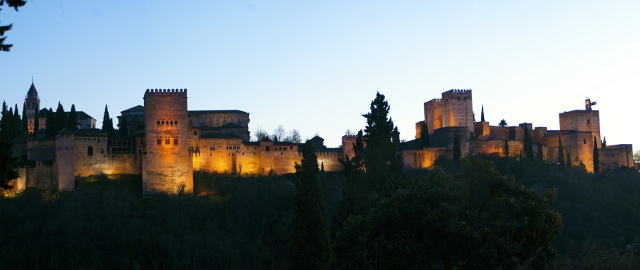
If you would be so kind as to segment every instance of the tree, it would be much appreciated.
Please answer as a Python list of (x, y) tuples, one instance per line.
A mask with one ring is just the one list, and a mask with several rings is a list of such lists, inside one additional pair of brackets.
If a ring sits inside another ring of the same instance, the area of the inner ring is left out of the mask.
[(529, 160), (534, 160), (534, 156), (532, 144), (530, 131), (529, 131), (527, 123), (525, 122), (523, 126), (524, 140), (524, 145), (525, 157)]
[[(10, 50), (13, 45), (11, 44), (5, 44), (6, 36), (5, 37), (5, 32), (11, 30), (13, 24), (8, 24), (10, 25), (0, 25), (0, 51), (6, 51), (6, 52), (10, 51)], [(18, 9), (26, 4), (26, 1), (22, 0), (1, 0), (0, 3), (0, 12), (2, 9), (2, 5), (3, 7), (6, 1), (8, 7), (13, 8), (17, 11), (18, 11)]]
[(633, 157), (634, 163), (640, 163), (640, 150), (636, 150), (633, 154)]
[(15, 137), (17, 137), (21, 132), (21, 118), (18, 112), (18, 108), (17, 104), (15, 104), (13, 124), (14, 126)]
[(499, 127), (507, 127), (507, 121), (506, 123), (505, 119), (502, 119), (499, 123)]
[[(597, 143), (596, 137), (594, 135), (593, 152), (593, 165), (594, 173), (599, 173), (599, 157)], [(603, 146), (605, 145), (604, 143)]]
[(430, 147), (430, 142), (428, 126), (426, 122), (425, 122), (422, 129), (421, 134), (421, 138), (420, 136), (421, 142), (421, 146), (422, 148), (426, 147)]
[(66, 115), (63, 107), (60, 102), (59, 102), (58, 106), (55, 112), (55, 115), (54, 136), (60, 131), (64, 128), (66, 127)]
[(568, 151), (567, 150), (566, 157), (566, 166), (569, 168), (573, 167), (573, 161), (571, 155), (572, 154)]
[[(39, 125), (39, 121), (40, 117), (38, 108), (36, 108), (34, 115), (34, 125), (33, 130), (34, 136), (35, 138), (35, 133), (39, 130), (40, 126)], [(43, 115), (43, 117), (46, 117), (46, 115)], [(46, 126), (45, 127), (46, 129)]]
[(504, 143), (504, 153), (507, 158), (510, 154), (508, 140), (505, 140)]
[(542, 145), (543, 144), (539, 143), (537, 144), (537, 148), (538, 156), (537, 154), (538, 160), (539, 161), (543, 161), (544, 159)]
[(456, 133), (453, 140), (453, 158), (457, 165), (458, 164), (459, 166), (461, 159), (461, 152), (460, 139), (458, 134)]
[(26, 103), (27, 102), (23, 103), (22, 117), (21, 124), (21, 130), (24, 132), (28, 132), (28, 120), (26, 112)]
[(19, 177), (18, 171), (13, 169), (13, 163), (18, 159), (12, 156), (12, 149), (11, 144), (5, 143), (0, 137), (0, 188), (5, 189), (11, 189), (14, 187), (8, 184), (10, 181)]
[(46, 120), (45, 125), (46, 137), (51, 137), (55, 136), (57, 127), (56, 126), (55, 115), (51, 107), (47, 111)]
[(481, 117), (481, 122), (485, 122), (484, 111), (483, 105), (482, 104)]
[(113, 127), (113, 123), (112, 118), (110, 118), (108, 110), (107, 105), (105, 105), (105, 110), (103, 118), (102, 129), (104, 131), (106, 131), (109, 137), (115, 137), (115, 131)]
[(558, 162), (560, 169), (564, 169), (565, 165), (565, 158), (563, 149), (562, 144), (561, 138), (559, 138), (559, 143), (558, 152), (559, 150), (558, 157)]
[(258, 127), (254, 136), (256, 136), (256, 141), (260, 141), (269, 139), (269, 137), (268, 133), (259, 127)]
[(556, 195), (556, 189), (548, 190), (541, 194), (498, 173), (493, 163), (472, 158), (464, 160), (461, 175), (450, 175), (439, 169), (435, 169), (426, 181), (417, 182), (396, 192), (388, 198), (371, 197), (376, 202), (363, 212), (352, 216), (344, 223), (344, 230), (339, 232), (334, 243), (336, 259), (339, 268), (348, 269), (502, 269), (541, 268), (558, 254), (550, 246), (560, 232), (562, 225), (561, 216), (551, 208)]
[(603, 140), (601, 144), (602, 148), (605, 149), (606, 147), (606, 143), (607, 145), (606, 141), (606, 137), (603, 137)]
[(318, 165), (312, 142), (307, 140), (302, 152), (303, 156), (300, 165), (296, 162), (295, 166), (297, 179), (295, 182), (296, 190), (293, 200), (295, 207), (295, 211), (288, 253), (288, 265), (289, 269), (329, 269), (330, 265), (330, 253), (329, 236), (327, 231), (326, 216), (326, 212), (322, 200), (322, 190), (318, 173)]
[(6, 102), (3, 102), (2, 107), (0, 122), (0, 138), (5, 141), (9, 142), (12, 140), (13, 128), (13, 114), (8, 111), (7, 107)]
[(288, 139), (289, 142), (298, 144), (302, 142), (301, 136), (297, 129), (292, 129), (289, 134)]
[(272, 140), (276, 142), (283, 141), (284, 138), (286, 133), (282, 125), (279, 125), (274, 131), (272, 138)]
[(77, 124), (78, 122), (76, 109), (74, 104), (72, 104), (72, 106), (68, 116), (66, 120), (66, 128), (73, 130), (77, 129)]

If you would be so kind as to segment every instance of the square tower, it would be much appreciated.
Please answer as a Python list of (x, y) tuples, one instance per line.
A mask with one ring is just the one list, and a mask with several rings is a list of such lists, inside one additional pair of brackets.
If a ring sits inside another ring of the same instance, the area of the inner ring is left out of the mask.
[(472, 90), (467, 90), (453, 89), (442, 93), (442, 97), (441, 102), (443, 127), (467, 127), (470, 132), (474, 130), (473, 112), (472, 103)]
[(436, 129), (443, 127), (442, 116), (442, 99), (433, 99), (424, 103), (424, 111), (425, 123), (428, 128), (429, 134), (433, 134)]
[[(574, 110), (574, 111), (559, 113), (560, 130), (588, 131), (593, 133), (591, 134), (596, 137), (597, 147), (601, 149), (601, 141), (599, 123), (599, 110)], [(593, 137), (589, 140), (593, 141)]]
[(147, 89), (144, 98), (144, 109), (146, 152), (143, 156), (143, 195), (149, 195), (161, 193), (170, 194), (178, 194), (182, 189), (185, 194), (193, 194), (193, 176), (192, 161), (188, 149), (188, 124), (187, 101), (187, 89), (170, 89), (153, 90)]

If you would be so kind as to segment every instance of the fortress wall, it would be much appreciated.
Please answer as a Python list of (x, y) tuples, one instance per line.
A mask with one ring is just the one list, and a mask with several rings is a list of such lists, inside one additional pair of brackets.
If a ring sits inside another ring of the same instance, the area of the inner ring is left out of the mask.
[(600, 171), (605, 171), (608, 169), (613, 169), (622, 166), (633, 168), (635, 165), (633, 159), (633, 150), (631, 144), (624, 144), (622, 145), (616, 145), (606, 146), (606, 148), (599, 148), (598, 150), (600, 166)]
[(509, 139), (509, 129), (508, 127), (491, 126), (489, 127), (490, 131), (490, 134), (496, 137), (495, 138), (495, 139), (504, 141)]
[(342, 156), (341, 152), (316, 152), (317, 157), (319, 166), (323, 165), (324, 163), (324, 170), (327, 171), (342, 171), (343, 169), (343, 165), (342, 165), (339, 160), (343, 157)]
[(446, 147), (428, 147), (420, 150), (406, 150), (402, 152), (403, 163), (405, 169), (423, 169), (428, 168), (434, 164), (437, 159), (442, 158), (448, 158), (448, 151)]
[(496, 154), (500, 156), (504, 156), (504, 141), (494, 140), (488, 140), (484, 141), (480, 140), (476, 140), (469, 143), (469, 156), (473, 156), (482, 154), (487, 155)]
[(442, 104), (443, 126), (444, 127), (462, 126), (467, 127), (470, 131), (474, 131), (472, 100), (472, 94), (471, 90), (450, 90), (442, 93)]
[(162, 193), (176, 194), (180, 188), (184, 186), (184, 194), (193, 194), (193, 172), (192, 159), (188, 150), (188, 132), (187, 95), (187, 90), (176, 90), (172, 89), (158, 90), (149, 89), (145, 92), (144, 99), (146, 154), (143, 157), (143, 195)]
[(354, 145), (356, 141), (357, 136), (348, 136), (346, 135), (342, 137), (343, 155), (343, 156), (347, 156), (352, 159), (355, 155), (354, 149)]
[(532, 144), (533, 143), (540, 143), (542, 142), (542, 138), (547, 135), (547, 127), (537, 127), (530, 133), (531, 135)]
[(425, 122), (423, 121), (418, 121), (420, 122), (416, 122), (415, 126), (416, 134), (415, 138), (418, 139), (421, 137), (422, 131), (425, 124)]
[(461, 142), (467, 142), (469, 139), (469, 129), (466, 127), (444, 127), (436, 130), (430, 138), (431, 145), (438, 147), (447, 147), (453, 143), (454, 138), (457, 133), (459, 137)]
[(302, 153), (298, 152), (288, 151), (272, 151), (270, 152), (263, 152), (263, 155), (272, 156), (273, 160), (273, 167), (276, 173), (280, 175), (287, 173), (295, 173), (295, 165), (296, 161), (299, 165), (301, 163)]
[(75, 171), (74, 152), (74, 137), (69, 134), (61, 134), (57, 135), (56, 144), (56, 158), (55, 163), (57, 167), (58, 183), (57, 188), (61, 191), (70, 191), (75, 190), (75, 176), (74, 169)]
[(548, 157), (547, 159), (553, 162), (559, 162), (558, 158), (559, 156), (559, 140), (561, 137), (565, 160), (567, 157), (567, 152), (571, 157), (571, 166), (581, 166), (580, 164), (584, 165), (586, 170), (589, 172), (593, 172), (593, 138), (589, 139), (593, 133), (589, 132), (558, 132), (554, 135), (543, 137), (543, 143), (548, 149)]
[(474, 125), (474, 132), (476, 136), (486, 135), (490, 135), (491, 133), (491, 129), (489, 123), (490, 122), (476, 122)]
[(599, 120), (599, 111), (595, 110), (591, 111), (581, 110), (576, 110), (559, 114), (560, 128), (562, 130), (588, 131), (593, 133), (597, 140), (598, 148), (601, 148), (601, 142)]
[(521, 126), (510, 126), (509, 129), (509, 140), (524, 141), (524, 132)]
[(35, 167), (31, 167), (27, 169), (28, 187), (33, 187), (41, 189), (47, 189), (55, 187), (58, 183), (54, 183), (56, 172), (52, 162), (44, 161), (36, 161)]
[(10, 193), (16, 193), (23, 192), (27, 187), (27, 168), (22, 167), (15, 169), (18, 171), (19, 177), (13, 180), (9, 181), (9, 185), (13, 186), (13, 188)]
[(433, 99), (429, 101), (424, 103), (424, 108), (425, 122), (428, 128), (429, 134), (433, 134), (436, 129), (443, 127), (443, 122), (442, 103), (440, 99)]

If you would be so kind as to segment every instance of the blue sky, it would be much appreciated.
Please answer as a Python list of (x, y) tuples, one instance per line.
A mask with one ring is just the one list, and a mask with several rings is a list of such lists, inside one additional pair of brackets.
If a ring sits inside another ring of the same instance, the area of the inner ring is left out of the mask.
[(480, 108), (484, 104), (486, 120), (495, 125), (503, 118), (511, 125), (526, 122), (559, 129), (558, 113), (583, 108), (585, 96), (597, 101), (601, 119), (601, 132), (609, 144), (631, 143), (640, 150), (640, 126), (634, 121), (640, 80), (640, 1), (267, 1), (55, 1), (31, 0), (18, 12), (5, 8), (0, 14), (0, 24), (14, 23), (14, 29), (6, 33), (7, 42), (14, 45), (10, 53), (0, 53), (0, 99), (21, 106), (33, 76), (43, 107), (56, 107), (59, 100), (68, 111), (72, 103), (101, 122), (105, 104), (114, 118), (123, 110), (142, 103), (145, 88), (188, 88), (189, 110), (239, 109), (250, 113), (250, 129), (253, 133), (259, 127), (271, 133), (280, 124), (287, 130), (297, 128), (304, 138), (319, 134), (328, 146), (338, 146), (345, 131), (365, 128), (364, 115), (377, 91), (385, 95), (391, 106), (391, 115), (405, 141), (415, 138), (415, 122), (423, 120), (423, 103), (450, 89), (472, 89), (474, 110), (479, 121)]

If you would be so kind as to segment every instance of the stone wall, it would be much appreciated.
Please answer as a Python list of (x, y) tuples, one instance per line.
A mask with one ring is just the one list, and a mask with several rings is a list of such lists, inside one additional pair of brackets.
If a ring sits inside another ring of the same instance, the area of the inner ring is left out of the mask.
[(474, 130), (472, 99), (472, 94), (471, 90), (450, 90), (442, 93), (442, 109), (443, 127), (447, 127), (462, 126), (467, 127), (470, 131)]
[(609, 169), (614, 169), (623, 166), (631, 168), (634, 168), (635, 166), (633, 159), (633, 150), (631, 144), (625, 144), (621, 145), (616, 145), (606, 146), (606, 148), (598, 148), (598, 154), (600, 165), (600, 170), (605, 171)]
[(424, 112), (425, 122), (429, 130), (429, 134), (433, 134), (435, 130), (443, 127), (442, 103), (441, 99), (433, 99), (424, 103)]

